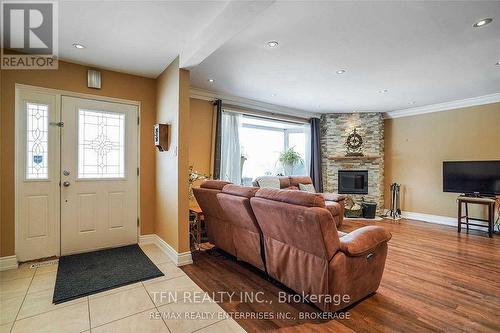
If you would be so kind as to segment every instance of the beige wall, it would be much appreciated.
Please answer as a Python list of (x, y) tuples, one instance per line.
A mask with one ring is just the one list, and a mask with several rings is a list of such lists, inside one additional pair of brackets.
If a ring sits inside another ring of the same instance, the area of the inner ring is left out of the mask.
[(389, 185), (394, 181), (402, 184), (401, 206), (405, 211), (452, 217), (456, 217), (456, 194), (442, 192), (442, 162), (446, 160), (500, 160), (500, 103), (486, 105), (433, 113), (423, 115), (385, 120), (385, 171), (386, 207), (390, 206), (390, 198)]
[(169, 124), (169, 147), (167, 152), (156, 152), (156, 181), (157, 197), (155, 233), (163, 239), (179, 253), (189, 251), (189, 232), (188, 209), (189, 205), (188, 194), (189, 122), (189, 72), (179, 68), (179, 61), (177, 57), (157, 79), (157, 122)]
[(156, 189), (155, 176), (155, 155), (152, 143), (152, 126), (155, 122), (156, 104), (156, 80), (110, 71), (102, 71), (102, 90), (90, 89), (86, 87), (87, 72), (88, 67), (60, 61), (58, 70), (1, 70), (0, 106), (1, 142), (0, 169), (1, 187), (0, 256), (14, 255), (15, 243), (14, 202), (14, 141), (15, 126), (14, 122), (15, 94), (15, 83), (19, 83), (83, 93), (139, 101), (141, 102), (141, 132), (140, 145), (141, 155), (140, 162), (141, 174), (140, 195), (141, 199), (140, 206), (141, 234), (154, 233), (155, 209), (155, 193)]
[[(200, 173), (207, 175), (211, 175), (211, 164), (213, 129), (213, 125), (214, 107), (212, 102), (208, 101), (191, 98), (190, 101), (190, 120), (189, 127), (190, 131), (189, 144), (189, 165), (192, 165), (194, 170)], [(199, 182), (195, 182), (194, 186), (199, 185)]]

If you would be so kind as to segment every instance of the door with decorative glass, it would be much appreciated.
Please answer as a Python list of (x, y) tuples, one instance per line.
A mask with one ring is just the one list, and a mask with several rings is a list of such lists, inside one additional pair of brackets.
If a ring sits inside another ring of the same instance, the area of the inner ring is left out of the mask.
[(137, 130), (137, 107), (133, 105), (62, 96), (61, 120), (64, 125), (61, 129), (61, 166), (60, 170), (61, 194), (61, 255), (90, 251), (103, 248), (132, 244), (137, 242), (137, 219), (138, 215), (137, 194), (138, 177)]

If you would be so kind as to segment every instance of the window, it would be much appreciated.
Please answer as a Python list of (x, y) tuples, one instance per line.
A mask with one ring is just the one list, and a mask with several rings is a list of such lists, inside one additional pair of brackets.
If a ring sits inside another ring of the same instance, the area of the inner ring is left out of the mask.
[(38, 104), (28, 102), (26, 103), (27, 115), (27, 125), (26, 129), (27, 139), (26, 179), (48, 179), (48, 105)]
[[(253, 179), (259, 176), (284, 174), (285, 175), (307, 175), (309, 171), (309, 149), (310, 141), (308, 124), (300, 124), (276, 120), (273, 120), (245, 115), (241, 119), (240, 141), (242, 160), (242, 185), (251, 185)], [(300, 155), (301, 161), (294, 165), (285, 165), (279, 161), (281, 153), (292, 149)]]
[(79, 110), (79, 116), (78, 129), (79, 133), (78, 142), (78, 178), (123, 178), (125, 173), (124, 166), (125, 160), (124, 156), (125, 148), (125, 113), (114, 113), (91, 110)]

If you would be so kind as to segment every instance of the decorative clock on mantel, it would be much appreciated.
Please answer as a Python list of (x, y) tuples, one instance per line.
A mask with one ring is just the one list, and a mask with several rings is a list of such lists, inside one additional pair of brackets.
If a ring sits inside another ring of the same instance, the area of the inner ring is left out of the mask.
[(347, 137), (345, 145), (347, 150), (346, 156), (363, 156), (361, 149), (363, 145), (363, 140), (360, 134), (358, 134), (356, 128), (354, 128), (352, 132)]

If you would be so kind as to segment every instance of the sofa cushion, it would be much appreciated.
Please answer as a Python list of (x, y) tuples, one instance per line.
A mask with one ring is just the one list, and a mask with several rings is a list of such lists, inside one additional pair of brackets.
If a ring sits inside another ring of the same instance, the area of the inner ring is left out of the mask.
[(310, 207), (320, 207), (325, 208), (325, 202), (322, 196), (318, 194), (301, 191), (297, 191), (281, 190), (269, 188), (260, 188), (255, 195), (255, 197), (258, 197), (271, 200), (298, 205)]
[(305, 184), (299, 183), (299, 189), (302, 191), (304, 191), (312, 193), (316, 193), (316, 191), (313, 184)]
[(209, 189), (222, 190), (225, 185), (230, 184), (232, 184), (230, 182), (219, 180), (207, 180), (202, 183), (201, 183), (200, 187), (203, 188)]
[(271, 188), (280, 189), (280, 181), (278, 177), (261, 177), (261, 178), (257, 180), (259, 187), (264, 188)]
[(229, 184), (223, 187), (222, 192), (224, 193), (242, 197), (250, 198), (256, 195), (254, 194), (260, 189), (257, 187), (249, 187), (241, 186), (233, 184)]
[(299, 184), (312, 184), (312, 179), (308, 176), (291, 176), (289, 177), (290, 185), (293, 186), (299, 186)]

